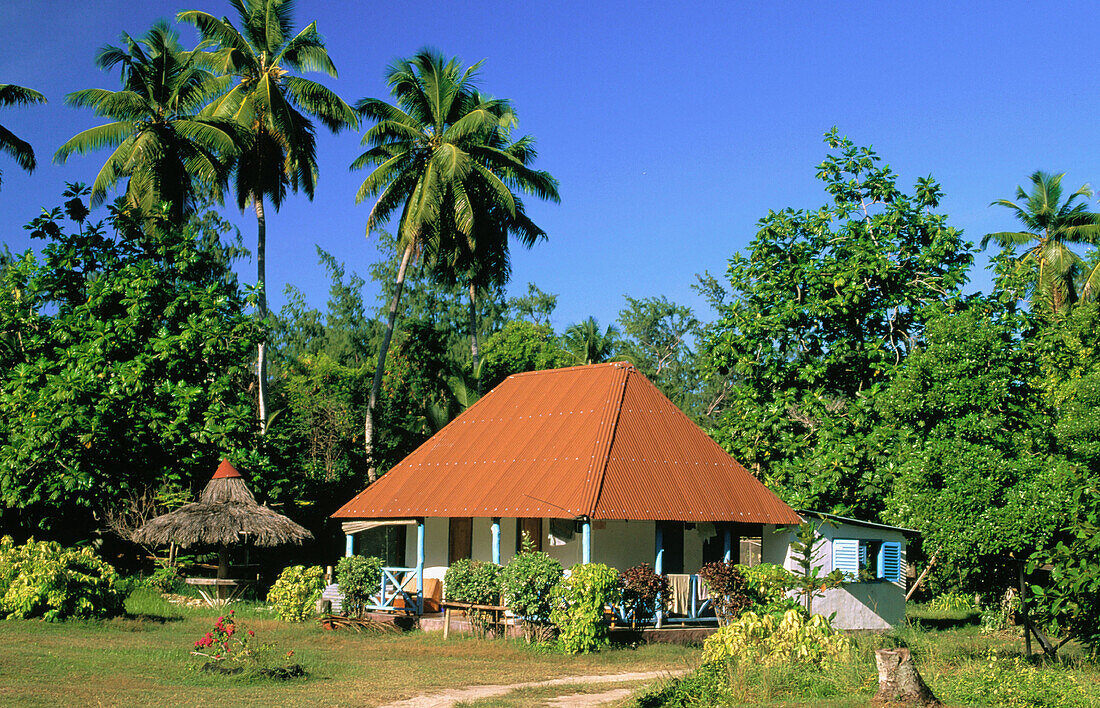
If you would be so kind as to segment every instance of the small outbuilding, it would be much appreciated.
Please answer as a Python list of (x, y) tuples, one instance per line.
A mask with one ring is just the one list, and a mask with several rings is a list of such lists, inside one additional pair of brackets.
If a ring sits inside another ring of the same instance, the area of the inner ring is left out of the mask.
[[(846, 581), (841, 586), (827, 589), (822, 596), (814, 599), (813, 609), (816, 614), (830, 615), (835, 612), (834, 625), (840, 629), (885, 630), (904, 622), (907, 575), (907, 540), (920, 533), (915, 530), (859, 520), (820, 512), (799, 510), (797, 514), (818, 527), (819, 542), (814, 551), (814, 565), (820, 566), (823, 574), (836, 570), (843, 571)], [(795, 540), (796, 529), (788, 526), (765, 527), (764, 533), (775, 537), (777, 542), (766, 544), (762, 562), (779, 564), (794, 572), (798, 568), (789, 544)]]

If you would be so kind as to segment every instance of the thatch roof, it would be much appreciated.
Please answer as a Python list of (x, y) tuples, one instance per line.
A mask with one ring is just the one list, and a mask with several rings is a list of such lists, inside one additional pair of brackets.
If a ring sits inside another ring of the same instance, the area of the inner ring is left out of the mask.
[(232, 545), (247, 542), (260, 546), (276, 546), (290, 543), (299, 544), (313, 537), (305, 528), (265, 506), (257, 504), (240, 474), (227, 460), (223, 460), (214, 476), (204, 489), (199, 501), (153, 519), (135, 532), (133, 537), (136, 542), (153, 545), (175, 543), (182, 547), (201, 545)]

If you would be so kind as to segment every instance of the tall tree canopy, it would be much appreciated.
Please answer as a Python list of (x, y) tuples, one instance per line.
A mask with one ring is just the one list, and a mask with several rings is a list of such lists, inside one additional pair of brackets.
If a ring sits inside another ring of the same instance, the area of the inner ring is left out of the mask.
[(96, 64), (105, 71), (120, 66), (122, 90), (88, 89), (68, 94), (67, 104), (90, 109), (96, 114), (114, 121), (79, 133), (57, 149), (54, 160), (64, 163), (72, 153), (85, 154), (109, 147), (115, 148), (92, 184), (91, 201), (93, 207), (101, 203), (120, 180), (127, 179), (126, 195), (130, 205), (150, 214), (162, 201), (169, 204), (169, 215), (178, 223), (193, 212), (199, 199), (209, 193), (219, 198), (237, 149), (237, 134), (233, 125), (225, 119), (198, 115), (215, 88), (213, 75), (203, 67), (201, 52), (183, 51), (176, 33), (162, 20), (138, 40), (122, 33), (122, 47), (106, 46), (97, 53)]
[[(55, 535), (79, 538), (94, 528), (94, 516), (129, 496), (172, 482), (188, 487), (197, 475), (207, 475), (220, 456), (250, 450), (254, 432), (246, 360), (259, 334), (229, 265), (235, 251), (220, 245), (217, 228), (177, 227), (164, 212), (156, 229), (146, 230), (115, 216), (107, 225), (87, 221), (86, 189), (71, 189), (65, 206), (43, 214), (30, 225), (32, 237), (46, 240), (40, 256), (29, 250), (0, 270), (0, 445), (0, 493), (5, 527), (24, 530), (51, 529)], [(66, 229), (66, 216), (75, 223)]]
[[(28, 172), (32, 172), (36, 166), (36, 161), (33, 149), (31, 145), (17, 136), (4, 126), (0, 124), (0, 152), (6, 153), (15, 160), (17, 165)], [(42, 94), (32, 89), (10, 84), (0, 84), (0, 107), (5, 107), (38, 103), (45, 103), (46, 99)]]
[[(1086, 184), (1062, 201), (1064, 173), (1055, 175), (1036, 170), (1030, 177), (1032, 185), (1030, 193), (1017, 186), (1017, 202), (1003, 199), (996, 200), (991, 204), (1006, 207), (1012, 211), (1025, 230), (988, 233), (980, 241), (983, 249), (991, 240), (1004, 248), (1016, 249), (1022, 246), (1027, 248), (1020, 256), (1021, 265), (1034, 269), (1033, 303), (1050, 312), (1059, 313), (1075, 303), (1080, 294), (1092, 299), (1100, 286), (1100, 266), (1086, 267), (1084, 260), (1070, 249), (1070, 245), (1100, 245), (1100, 214), (1089, 211), (1087, 201), (1093, 195)], [(1078, 281), (1082, 281), (1082, 292), (1078, 293)]]
[(958, 231), (946, 225), (946, 217), (932, 213), (942, 194), (932, 178), (920, 178), (911, 197), (898, 190), (894, 174), (870, 148), (858, 147), (832, 130), (825, 139), (832, 151), (817, 169), (832, 202), (814, 211), (788, 209), (767, 213), (745, 255), (737, 254), (729, 261), (728, 278), (733, 297), (718, 303), (720, 322), (707, 330), (707, 365), (712, 374), (734, 380), (715, 434), (721, 443), (796, 506), (837, 510), (870, 518), (877, 516), (888, 480), (887, 466), (874, 432), (873, 398), (922, 335), (921, 311), (928, 305), (956, 297), (973, 257)]
[[(250, 204), (256, 213), (258, 229), (256, 257), (258, 315), (262, 319), (267, 316), (266, 279), (266, 219), (263, 206), (266, 198), (278, 210), (288, 190), (302, 191), (312, 199), (318, 172), (313, 117), (334, 132), (359, 125), (355, 112), (331, 90), (321, 84), (290, 72), (319, 71), (335, 78), (337, 72), (314, 22), (296, 34), (293, 28), (293, 3), (288, 0), (229, 0), (238, 15), (239, 29), (227, 17), (219, 18), (201, 11), (180, 12), (178, 19), (196, 26), (204, 40), (217, 48), (208, 62), (223, 79), (224, 92), (204, 109), (208, 115), (231, 120), (244, 130), (245, 141), (235, 164), (235, 183), (238, 204), (242, 210)], [(262, 428), (267, 424), (266, 339), (258, 347), (259, 414)]]

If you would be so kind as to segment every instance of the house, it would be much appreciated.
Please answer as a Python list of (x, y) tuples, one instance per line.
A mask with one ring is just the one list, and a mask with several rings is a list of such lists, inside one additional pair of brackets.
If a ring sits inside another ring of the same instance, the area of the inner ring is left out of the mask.
[(696, 573), (704, 563), (726, 559), (754, 561), (785, 557), (788, 539), (774, 530), (801, 523), (800, 517), (731, 457), (630, 364), (618, 362), (523, 373), (509, 377), (333, 515), (343, 522), (348, 556), (357, 552), (382, 556), (387, 568), (380, 605), (388, 607), (403, 586), (408, 592), (404, 601), (423, 609), (426, 581), (439, 581), (448, 565), (466, 557), (504, 564), (521, 549), (525, 539), (566, 566), (598, 561), (623, 570), (646, 561), (683, 588), (683, 614), (693, 618), (699, 606)]
[[(847, 581), (838, 587), (828, 589), (813, 601), (814, 614), (830, 615), (835, 612), (834, 626), (841, 629), (885, 630), (904, 622), (905, 613), (907, 540), (920, 533), (915, 530), (858, 520), (820, 512), (797, 510), (800, 517), (818, 526), (819, 541), (814, 550), (814, 565), (821, 567), (822, 575), (835, 570), (843, 571)], [(762, 561), (782, 565), (793, 572), (798, 570), (790, 545), (795, 535), (795, 527), (768, 527), (763, 532), (775, 536), (775, 542), (766, 545)]]

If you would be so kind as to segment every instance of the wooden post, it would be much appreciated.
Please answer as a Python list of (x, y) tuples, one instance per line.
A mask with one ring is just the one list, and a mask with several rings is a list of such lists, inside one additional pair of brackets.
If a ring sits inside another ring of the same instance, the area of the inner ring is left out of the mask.
[(452, 611), (450, 607), (444, 607), (444, 616), (443, 639), (446, 640), (449, 638), (450, 628), (451, 615), (451, 611)]
[(1031, 628), (1027, 605), (1026, 587), (1024, 573), (1024, 564), (1022, 560), (1017, 559), (1021, 615), (1023, 622), (1024, 628), (1026, 655), (1030, 658), (1032, 654), (1031, 637)]
[(591, 521), (586, 518), (582, 524), (582, 563), (587, 564), (591, 563)]
[(723, 561), (728, 563), (732, 557), (732, 530), (728, 524), (724, 526), (723, 532), (724, 540), (724, 550)]
[[(228, 549), (223, 543), (218, 548), (219, 562), (217, 574), (217, 580), (222, 580), (228, 578), (228, 569), (229, 565), (228, 556)], [(225, 600), (225, 586), (220, 583), (216, 583), (216, 596), (218, 600)]]
[(354, 536), (350, 533), (346, 535), (345, 554), (346, 557), (350, 557), (354, 555)]

